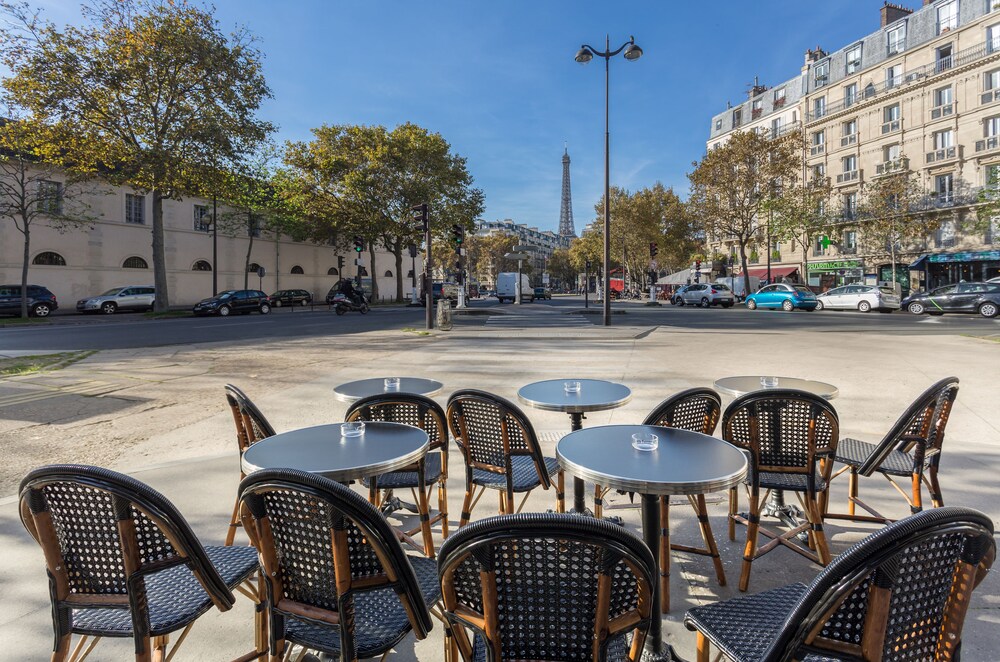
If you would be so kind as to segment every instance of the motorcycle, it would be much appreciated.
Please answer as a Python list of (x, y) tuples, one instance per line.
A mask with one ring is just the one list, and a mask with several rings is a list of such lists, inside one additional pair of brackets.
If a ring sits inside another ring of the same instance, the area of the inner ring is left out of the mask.
[(349, 311), (358, 311), (363, 314), (366, 314), (370, 308), (367, 298), (363, 292), (358, 294), (360, 302), (352, 300), (343, 293), (338, 293), (333, 297), (332, 301), (337, 315), (342, 315)]

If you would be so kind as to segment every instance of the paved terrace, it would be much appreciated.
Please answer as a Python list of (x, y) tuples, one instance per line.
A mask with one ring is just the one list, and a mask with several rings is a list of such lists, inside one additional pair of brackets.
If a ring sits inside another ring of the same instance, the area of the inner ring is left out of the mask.
[[(996, 379), (1000, 344), (981, 339), (947, 336), (887, 336), (825, 332), (722, 332), (618, 327), (548, 329), (548, 338), (514, 329), (464, 328), (428, 337), (396, 331), (240, 346), (218, 344), (101, 352), (50, 376), (0, 382), (0, 447), (6, 467), (0, 479), (0, 543), (4, 557), (0, 569), (0, 660), (47, 660), (52, 642), (47, 584), (41, 552), (22, 527), (17, 516), (16, 482), (28, 466), (57, 461), (90, 462), (129, 472), (162, 492), (181, 509), (205, 544), (221, 544), (238, 483), (238, 458), (221, 386), (230, 381), (244, 388), (279, 430), (341, 420), (347, 406), (331, 397), (334, 385), (364, 376), (425, 375), (445, 383), (441, 401), (455, 389), (477, 386), (514, 400), (517, 387), (536, 380), (574, 376), (618, 380), (633, 388), (633, 401), (620, 409), (588, 415), (584, 426), (637, 422), (662, 398), (687, 387), (708, 385), (726, 375), (769, 373), (823, 380), (838, 385), (842, 434), (877, 441), (914, 397), (935, 380), (953, 373), (961, 378), (961, 388), (947, 433), (941, 476), (946, 503), (983, 509), (996, 521), (1000, 511), (1000, 412)], [(710, 495), (710, 514), (730, 584), (720, 588), (707, 558), (675, 553), (671, 587), (672, 612), (663, 623), (667, 638), (685, 658), (693, 659), (695, 637), (680, 623), (687, 607), (736, 596), (744, 529), (737, 529), (737, 542), (727, 541), (724, 494)], [(242, 597), (228, 613), (209, 612), (193, 629), (177, 660), (228, 660), (248, 650), (252, 641), (252, 608)], [(964, 650), (966, 660), (991, 660), (1000, 648), (1000, 587), (995, 570), (976, 594), (966, 620)], [(798, 581), (808, 582), (819, 569), (790, 551), (778, 549), (753, 564), (751, 592)], [(442, 630), (437, 625), (427, 641), (404, 640), (391, 660), (441, 660)], [(568, 430), (568, 416), (526, 409), (541, 437), (546, 454), (553, 454), (558, 436)], [(881, 477), (862, 481), (862, 494), (878, 507), (902, 515), (907, 508)], [(698, 530), (690, 509), (679, 500), (672, 512), (672, 535), (677, 543), (697, 543)], [(826, 526), (835, 554), (865, 535), (866, 528), (835, 521)], [(463, 496), (461, 456), (451, 451), (449, 501), (454, 526)], [(131, 660), (131, 640), (106, 640), (93, 652), (92, 660)], [(554, 505), (554, 493), (535, 490), (524, 509), (541, 511)], [(632, 531), (639, 532), (639, 509), (616, 510)], [(473, 517), (492, 515), (496, 501), (488, 496), (481, 501)], [(843, 505), (847, 480), (834, 482), (832, 504)], [(611, 494), (611, 505), (627, 507), (629, 498)]]

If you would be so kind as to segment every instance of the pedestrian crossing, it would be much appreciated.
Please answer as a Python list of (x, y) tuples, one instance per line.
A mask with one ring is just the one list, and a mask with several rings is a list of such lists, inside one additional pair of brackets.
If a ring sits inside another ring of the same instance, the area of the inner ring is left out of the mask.
[(535, 315), (515, 314), (504, 314), (502, 315), (491, 315), (486, 322), (486, 327), (495, 329), (508, 328), (566, 328), (589, 327), (593, 326), (592, 322), (581, 315), (573, 314), (539, 314)]

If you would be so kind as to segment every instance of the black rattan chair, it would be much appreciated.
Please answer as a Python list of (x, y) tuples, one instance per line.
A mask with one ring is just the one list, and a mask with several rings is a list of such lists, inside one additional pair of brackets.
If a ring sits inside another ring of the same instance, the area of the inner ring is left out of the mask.
[[(711, 388), (692, 388), (680, 392), (661, 402), (644, 420), (642, 424), (676, 428), (711, 435), (715, 432), (721, 413), (721, 397)], [(669, 534), (661, 535), (661, 547), (659, 554), (661, 573), (661, 596), (669, 596), (669, 582), (668, 577), (670, 557), (669, 549), (710, 557), (713, 562), (718, 581), (721, 586), (726, 586), (725, 573), (708, 517), (706, 501), (703, 494), (687, 496), (696, 514), (705, 548), (670, 543)], [(660, 496), (661, 531), (669, 532), (669, 496)], [(661, 608), (663, 613), (669, 613), (669, 599), (661, 597)]]
[[(240, 389), (228, 383), (225, 387), (226, 398), (231, 410), (235, 424), (240, 455), (248, 448), (259, 440), (275, 435), (276, 432), (256, 406)], [(240, 524), (238, 499), (233, 510), (224, 545), (232, 545), (235, 539), (236, 531)], [(241, 469), (240, 477), (241, 481), (245, 476)]]
[[(846, 465), (835, 473), (833, 478), (849, 471), (848, 513), (826, 513), (827, 518), (885, 523), (892, 521), (861, 500), (858, 495), (858, 477), (880, 473), (906, 498), (912, 514), (921, 511), (923, 506), (922, 491), (926, 483), (934, 507), (944, 506), (938, 478), (938, 471), (945, 430), (959, 387), (957, 376), (939, 380), (918, 397), (897, 421), (878, 445), (850, 438), (842, 438), (836, 453), (836, 461)], [(910, 495), (893, 480), (892, 476), (911, 477)], [(871, 515), (856, 514), (856, 505)]]
[[(412, 542), (411, 537), (421, 530), (423, 535), (423, 551), (429, 557), (434, 557), (434, 545), (430, 529), (433, 524), (440, 522), (444, 539), (448, 537), (447, 469), (448, 432), (445, 412), (435, 401), (423, 395), (398, 393), (394, 394), (379, 394), (356, 401), (348, 410), (345, 420), (381, 421), (405, 424), (423, 429), (429, 435), (429, 449), (424, 461), (424, 478), (420, 480), (417, 464), (400, 470), (378, 476), (374, 484), (366, 478), (361, 482), (370, 489), (370, 501), (377, 506), (381, 506), (378, 492), (383, 490), (410, 489), (420, 518), (420, 526), (405, 532), (408, 542)], [(429, 511), (430, 491), (436, 482), (438, 489), (438, 513), (431, 518)]]
[(606, 521), (565, 514), (523, 514), (486, 518), (461, 529), (442, 545), (438, 562), (446, 615), (452, 625), (453, 642), (466, 662), (513, 660), (639, 660), (652, 614), (652, 596), (655, 567), (653, 556), (643, 542), (622, 527)]
[(287, 469), (269, 469), (255, 472), (243, 480), (239, 488), (244, 526), (259, 552), (266, 588), (271, 660), (282, 660), (292, 643), (345, 660), (368, 659), (389, 652), (412, 630), (419, 639), (424, 639), (433, 627), (428, 606), (441, 598), (434, 560), (405, 554), (392, 528), (373, 505), (346, 486), (314, 474)]
[[(134, 638), (136, 661), (163, 660), (171, 633), (182, 630), (169, 656), (181, 642), (196, 619), (214, 606), (224, 612), (234, 605), (234, 588), (254, 598), (258, 589), (248, 580), (258, 570), (257, 553), (252, 547), (203, 547), (183, 517), (167, 499), (148, 486), (128, 476), (97, 467), (73, 465), (53, 465), (34, 470), (25, 477), (20, 486), (20, 515), (25, 527), (43, 549), (48, 572), (55, 639), (51, 660), (78, 659), (91, 651), (98, 640), (105, 637)], [(81, 636), (71, 654), (73, 634)], [(259, 636), (257, 654), (265, 652)], [(240, 659), (255, 659), (258, 655), (253, 653)]]
[[(730, 510), (729, 533), (731, 540), (735, 539), (734, 523), (747, 525), (747, 537), (739, 587), (740, 591), (747, 591), (752, 561), (782, 545), (821, 565), (829, 563), (830, 557), (823, 527), (823, 494), (828, 486), (839, 435), (838, 416), (833, 407), (823, 398), (804, 391), (788, 389), (770, 389), (746, 394), (733, 401), (723, 415), (723, 438), (746, 452), (750, 461), (746, 484), (749, 500), (749, 513), (745, 516), (738, 513), (738, 488), (730, 490)], [(804, 512), (805, 522), (781, 533), (760, 526), (761, 506), (774, 492), (795, 492)], [(794, 539), (802, 532), (808, 532), (808, 548), (797, 544)], [(758, 548), (758, 535), (764, 535), (772, 540)]]
[(943, 508), (922, 512), (878, 530), (843, 553), (807, 586), (801, 583), (688, 610), (684, 625), (698, 632), (698, 662), (709, 661), (709, 643), (736, 662), (789, 662), (878, 661), (885, 662), (922, 661), (948, 662), (958, 660), (964, 619), (973, 591), (988, 571), (995, 556), (994, 528), (990, 519), (978, 511), (962, 508)]
[[(466, 489), (459, 527), (468, 523), (472, 510), (486, 489), (498, 490), (501, 514), (511, 514), (520, 511), (530, 491), (539, 486), (546, 490), (551, 486), (550, 474), (556, 474), (557, 512), (564, 512), (564, 475), (555, 458), (543, 456), (534, 430), (529, 420), (516, 405), (500, 397), (480, 390), (468, 389), (456, 392), (449, 398), (447, 412), (450, 431), (462, 451), (466, 469)], [(525, 493), (521, 503), (515, 510), (513, 499), (514, 493)], [(475, 495), (476, 486), (480, 492)]]

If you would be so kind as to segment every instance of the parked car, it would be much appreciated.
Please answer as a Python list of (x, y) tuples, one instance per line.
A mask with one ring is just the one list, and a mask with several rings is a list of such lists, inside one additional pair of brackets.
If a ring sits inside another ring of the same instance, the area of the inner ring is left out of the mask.
[(227, 316), (233, 313), (247, 314), (258, 310), (262, 314), (268, 314), (272, 308), (268, 297), (264, 292), (257, 290), (226, 290), (213, 297), (205, 299), (194, 306), (193, 311), (195, 315), (212, 315)]
[(853, 284), (831, 289), (816, 296), (817, 301), (816, 310), (828, 309), (855, 310), (866, 313), (874, 309), (884, 313), (889, 313), (900, 308), (900, 299), (892, 287)]
[[(53, 311), (59, 308), (55, 295), (45, 287), (34, 285), (27, 285), (27, 304), (29, 316), (46, 317)], [(0, 285), (0, 315), (11, 315), (18, 316), (21, 312), (22, 290), (20, 285)]]
[(280, 307), (284, 305), (298, 305), (305, 306), (312, 302), (312, 298), (311, 293), (303, 289), (290, 289), (277, 291), (269, 296), (271, 303), (274, 307)]
[(758, 308), (780, 308), (786, 311), (791, 311), (797, 308), (808, 311), (816, 310), (817, 304), (817, 299), (815, 295), (807, 286), (797, 284), (776, 283), (778, 284), (767, 285), (746, 298), (745, 303), (748, 309), (753, 310)]
[(91, 313), (100, 312), (106, 314), (113, 314), (119, 311), (132, 310), (141, 311), (152, 310), (155, 299), (155, 288), (151, 286), (125, 286), (113, 288), (100, 295), (79, 300), (76, 304), (77, 311), (83, 313)]
[(687, 286), (681, 294), (681, 305), (698, 305), (704, 307), (709, 307), (713, 305), (720, 305), (727, 309), (735, 304), (735, 295), (729, 287), (721, 283), (699, 283)]
[(991, 284), (996, 283), (1000, 283), (1000, 276), (999, 276), (987, 280), (986, 282)]
[[(434, 282), (432, 285), (432, 302), (436, 302), (443, 298), (449, 300), (453, 306), (457, 305), (459, 296), (459, 287), (456, 283)], [(425, 292), (421, 290), (419, 298), (420, 303), (423, 304), (426, 300)]]
[(912, 295), (903, 300), (902, 305), (908, 312), (919, 315), (925, 313), (932, 315), (941, 315), (945, 313), (978, 313), (984, 317), (993, 318), (1000, 312), (1000, 283), (960, 283), (937, 288), (929, 292), (923, 292)]
[(534, 290), (534, 299), (543, 299), (552, 300), (552, 295), (550, 288), (541, 287), (535, 287)]
[(686, 290), (694, 285), (685, 285), (678, 288), (674, 293), (671, 298), (671, 304), (683, 306), (685, 302), (684, 303), (683, 295)]

